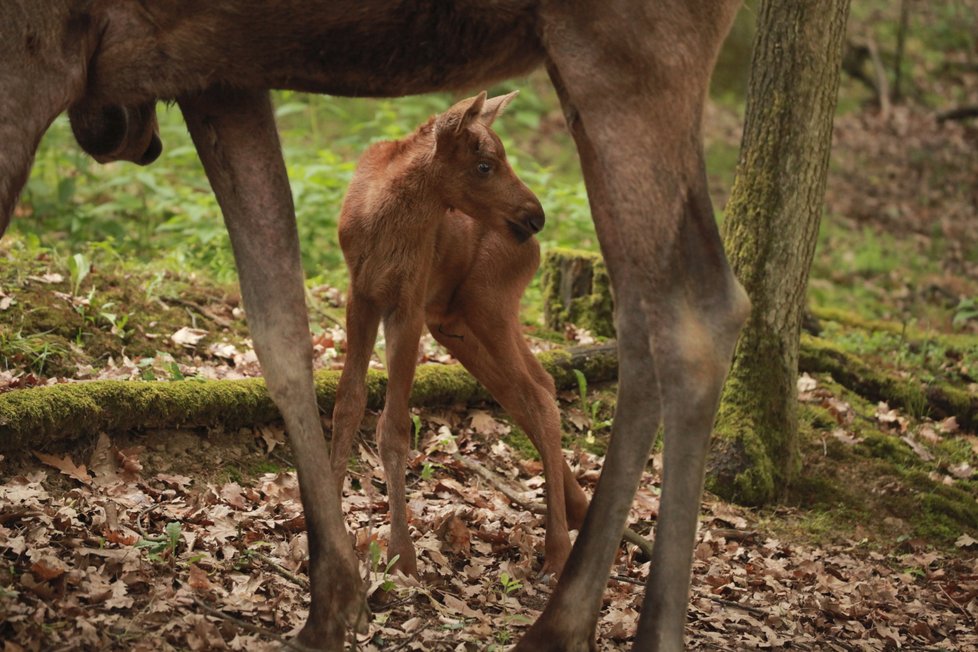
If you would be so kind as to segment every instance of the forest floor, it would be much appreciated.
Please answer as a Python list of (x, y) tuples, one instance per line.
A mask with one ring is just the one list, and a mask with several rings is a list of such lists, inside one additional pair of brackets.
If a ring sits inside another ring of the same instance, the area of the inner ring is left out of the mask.
[[(5, 651), (75, 649), (258, 649), (278, 647), (303, 621), (308, 607), (304, 526), (290, 451), (280, 426), (228, 431), (213, 429), (122, 432), (15, 453), (0, 459), (0, 631)], [(803, 470), (779, 505), (753, 511), (706, 496), (696, 548), (688, 640), (693, 649), (799, 649), (803, 650), (978, 649), (978, 437), (951, 418), (929, 418), (927, 404), (896, 409), (820, 375), (799, 378), (803, 425)], [(370, 630), (357, 640), (361, 650), (504, 650), (536, 618), (552, 586), (538, 575), (543, 543), (542, 518), (525, 506), (543, 501), (541, 467), (528, 441), (496, 407), (419, 410), (409, 468), (409, 500), (422, 577), (419, 582), (385, 572), (388, 529), (381, 467), (369, 435), (362, 442), (343, 503), (374, 607)], [(87, 379), (240, 378), (258, 374), (235, 288), (171, 270), (146, 270), (110, 258), (88, 270), (8, 238), (0, 290), (0, 316), (7, 325), (0, 390)], [(906, 147), (906, 133), (861, 116), (862, 128), (840, 119), (830, 203), (848, 203), (847, 221), (827, 222), (813, 276), (814, 331), (873, 366), (921, 383), (949, 383), (975, 396), (978, 356), (974, 317), (958, 298), (978, 296), (967, 209), (934, 211), (931, 221), (874, 221), (859, 216), (870, 183), (852, 179), (869, 130), (881, 160), (896, 156), (885, 147)], [(561, 393), (568, 459), (582, 484), (591, 491), (600, 471), (614, 399), (612, 386)], [(601, 650), (629, 649), (650, 564), (631, 546), (621, 546), (598, 627)], [(318, 368), (338, 368), (343, 360), (342, 297), (336, 289), (323, 285), (310, 288)], [(649, 536), (658, 505), (659, 460), (656, 454), (633, 507), (631, 527)], [(430, 340), (424, 341), (420, 362), (451, 363)], [(464, 463), (481, 465), (499, 479), (495, 484), (476, 477)], [(950, 180), (943, 198), (968, 189), (964, 181)], [(503, 496), (501, 484), (525, 499), (523, 506)], [(534, 340), (537, 349), (553, 345), (553, 334)], [(363, 432), (371, 433), (377, 416), (369, 415)], [(939, 137), (918, 127), (913, 138)], [(955, 126), (947, 150), (962, 136)], [(567, 335), (587, 341), (587, 334), (570, 330)], [(865, 213), (892, 214), (876, 205)]]
[[(694, 650), (978, 650), (978, 350), (978, 124), (938, 120), (915, 102), (891, 107), (884, 116), (850, 88), (837, 121), (826, 208), (811, 280), (809, 334), (922, 392), (884, 397), (826, 374), (803, 374), (798, 382), (802, 423), (801, 470), (778, 504), (752, 510), (705, 496), (696, 547), (686, 642)], [(171, 429), (108, 433), (0, 454), (0, 639), (4, 650), (278, 650), (307, 614), (306, 540), (291, 451), (279, 424), (241, 429)], [(388, 574), (385, 549), (389, 533), (383, 478), (372, 437), (377, 415), (368, 413), (343, 502), (372, 606), (370, 628), (356, 640), (361, 650), (501, 650), (513, 643), (540, 612), (553, 585), (538, 575), (543, 549), (542, 517), (529, 506), (543, 502), (541, 466), (527, 438), (492, 404), (417, 410), (408, 474), (408, 496), (421, 579)], [(33, 236), (7, 237), (0, 243), (0, 395), (41, 385), (101, 379), (160, 381), (251, 377), (259, 374), (236, 288), (190, 270), (131, 262), (111, 246), (69, 256), (40, 246)], [(585, 490), (592, 491), (600, 471), (614, 405), (614, 386), (585, 385), (560, 395), (567, 458)], [(620, 547), (598, 625), (599, 650), (629, 650), (650, 563), (634, 547)], [(343, 361), (342, 293), (320, 278), (308, 290), (317, 368), (338, 369)], [(739, 145), (741, 112), (711, 104), (706, 117), (710, 172), (719, 208), (729, 188)], [(654, 454), (632, 508), (631, 527), (649, 538), (657, 514), (661, 460)], [(928, 389), (952, 387), (967, 404), (957, 414), (938, 411), (927, 401)], [(548, 333), (530, 324), (535, 348), (589, 341), (587, 332)], [(422, 363), (452, 363), (428, 338), (419, 354)], [(373, 366), (383, 365), (383, 342)], [(472, 472), (478, 464), (493, 481)]]

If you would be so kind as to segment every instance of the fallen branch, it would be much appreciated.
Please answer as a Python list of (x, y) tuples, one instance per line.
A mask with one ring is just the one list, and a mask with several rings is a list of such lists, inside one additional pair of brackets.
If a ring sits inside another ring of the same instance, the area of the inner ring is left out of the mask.
[[(501, 478), (483, 465), (458, 453), (454, 453), (453, 457), (458, 463), (487, 481), (511, 502), (532, 513), (546, 515), (547, 509), (545, 505), (526, 499), (517, 492)], [(636, 546), (651, 560), (653, 547), (652, 543), (626, 526), (622, 536), (623, 540)]]
[(936, 119), (940, 123), (947, 121), (952, 121), (963, 120), (971, 118), (978, 117), (978, 106), (964, 106), (950, 109), (940, 112), (936, 115)]
[(261, 564), (282, 577), (299, 586), (308, 590), (310, 585), (308, 579), (294, 574), (286, 568), (266, 555), (256, 550), (253, 550), (249, 553), (259, 560)]
[[(103, 432), (118, 432), (127, 430), (220, 427), (229, 430), (277, 421), (282, 417), (269, 397), (263, 379), (242, 380), (127, 381), (96, 381), (60, 384), (0, 393), (0, 452), (38, 448), (51, 441), (66, 441)], [(413, 406), (433, 406), (487, 401), (492, 398), (461, 365), (426, 364), (419, 366), (411, 398)], [(616, 358), (614, 344), (558, 350), (541, 353), (537, 356), (555, 379), (558, 388), (577, 388), (577, 382), (572, 370), (580, 369), (591, 384), (612, 380), (616, 377)], [(317, 397), (324, 414), (332, 412), (339, 375), (338, 371), (320, 371), (315, 377)], [(368, 407), (378, 409), (382, 406), (387, 380), (385, 374), (371, 370), (367, 377)]]

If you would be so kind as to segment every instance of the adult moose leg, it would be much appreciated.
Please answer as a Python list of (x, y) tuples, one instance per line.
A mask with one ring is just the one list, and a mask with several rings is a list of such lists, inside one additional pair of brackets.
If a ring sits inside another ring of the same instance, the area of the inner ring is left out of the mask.
[(332, 477), (312, 381), (312, 355), (293, 205), (267, 92), (214, 91), (179, 101), (207, 174), (222, 207), (234, 251), (249, 326), (271, 396), (283, 414), (295, 456), (308, 533), (312, 600), (309, 618), (298, 639), (303, 643), (318, 649), (343, 650), (347, 626), (356, 625), (364, 613), (361, 580)]
[(35, 153), (42, 136), (53, 120), (83, 93), (86, 79), (86, 63), (94, 46), (93, 31), (85, 13), (78, 10), (77, 3), (62, 0), (38, 5), (27, 2), (0, 2), (0, 236), (5, 232), (19, 194), (27, 180)]
[(616, 293), (616, 315), (620, 352), (618, 407), (606, 464), (582, 530), (558, 586), (544, 613), (518, 646), (518, 650), (587, 650), (590, 644), (608, 574), (633, 494), (661, 418), (665, 427), (664, 477), (652, 571), (635, 650), (682, 650), (692, 551), (707, 447), (720, 389), (749, 303), (726, 263), (706, 190), (700, 131), (701, 109), (716, 53), (739, 3), (696, 0), (649, 3), (550, 3), (542, 10), (542, 32), (550, 69), (580, 154), (597, 231)]

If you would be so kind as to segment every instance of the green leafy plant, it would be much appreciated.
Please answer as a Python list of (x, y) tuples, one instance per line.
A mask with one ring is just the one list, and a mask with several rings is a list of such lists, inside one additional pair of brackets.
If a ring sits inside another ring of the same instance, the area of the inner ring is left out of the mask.
[(136, 543), (136, 548), (143, 548), (147, 550), (149, 560), (155, 562), (160, 562), (167, 558), (171, 560), (180, 542), (182, 527), (181, 522), (174, 522), (167, 523), (164, 529), (164, 535), (160, 537), (145, 537)]
[(422, 422), (419, 415), (412, 413), (411, 416), (413, 427), (413, 435), (414, 449), (417, 450), (419, 449), (419, 445), (420, 435), (422, 427)]
[(395, 582), (390, 578), (391, 570), (398, 560), (400, 555), (395, 555), (384, 566), (381, 572), (381, 560), (382, 552), (380, 546), (376, 540), (371, 540), (369, 544), (368, 552), (371, 564), (371, 571), (374, 573), (382, 572), (382, 582), (379, 587), (383, 592), (391, 592), (396, 586)]
[(590, 401), (588, 397), (586, 376), (579, 369), (573, 369), (577, 382), (581, 404), (581, 409), (589, 421), (590, 427), (589, 435), (607, 428), (611, 426), (612, 419), (600, 419), (600, 411), (602, 407), (602, 403), (600, 400)]
[(963, 328), (968, 321), (978, 318), (978, 298), (962, 298), (956, 307), (952, 321), (952, 326), (956, 329)]
[(89, 275), (92, 268), (92, 262), (88, 257), (81, 253), (76, 253), (68, 259), (67, 265), (70, 277), (72, 296), (78, 296), (82, 284)]
[(523, 585), (521, 581), (511, 576), (507, 572), (502, 571), (499, 576), (499, 581), (503, 595), (508, 596), (513, 595), (523, 588)]

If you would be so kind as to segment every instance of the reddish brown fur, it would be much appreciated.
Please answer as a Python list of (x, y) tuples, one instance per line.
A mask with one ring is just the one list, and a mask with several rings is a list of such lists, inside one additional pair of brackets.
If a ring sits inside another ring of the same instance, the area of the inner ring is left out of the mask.
[(55, 117), (71, 106), (73, 125), (87, 149), (101, 157), (149, 161), (157, 148), (151, 106), (160, 98), (178, 101), (224, 214), (235, 253), (249, 324), (271, 395), (282, 412), (295, 454), (309, 534), (311, 608), (299, 640), (322, 649), (342, 649), (347, 630), (363, 617), (361, 585), (324, 444), (311, 376), (311, 353), (293, 208), (268, 94), (270, 87), (377, 97), (485, 85), (544, 63), (556, 88), (581, 159), (596, 229), (615, 289), (620, 368), (618, 408), (605, 467), (583, 526), (545, 611), (517, 647), (521, 651), (577, 652), (591, 648), (602, 596), (632, 497), (659, 425), (665, 432), (663, 486), (652, 569), (635, 643), (636, 650), (681, 650), (703, 465), (720, 390), (749, 302), (725, 262), (707, 192), (699, 123), (710, 72), (739, 0), (454, 0), (153, 0), (6, 0), (0, 6), (0, 234), (6, 228), (41, 136)]
[(388, 555), (402, 572), (417, 574), (415, 552), (408, 533), (404, 477), (410, 425), (408, 402), (423, 324), (476, 377), (513, 416), (541, 453), (547, 485), (548, 507), (544, 572), (559, 574), (569, 554), (568, 519), (572, 528), (579, 527), (586, 511), (587, 500), (562, 457), (560, 426), (553, 380), (534, 357), (522, 337), (518, 316), (520, 298), (539, 265), (539, 245), (532, 235), (543, 226), (543, 210), (534, 194), (519, 180), (507, 162), (503, 146), (489, 125), (516, 93), (484, 101), (485, 93), (460, 103), (402, 140), (375, 144), (364, 153), (349, 188), (340, 217), (340, 241), (351, 276), (347, 315), (348, 355), (339, 386), (333, 421), (332, 465), (335, 481), (342, 484), (354, 435), (363, 417), (366, 394), (364, 379), (380, 321), (385, 325), (389, 377), (386, 406), (376, 429), (388, 482), (392, 529)]

